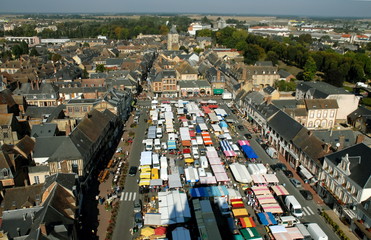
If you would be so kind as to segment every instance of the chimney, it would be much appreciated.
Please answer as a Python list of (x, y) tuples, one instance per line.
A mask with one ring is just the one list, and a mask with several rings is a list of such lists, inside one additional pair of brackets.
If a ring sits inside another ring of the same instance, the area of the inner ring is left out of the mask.
[(322, 145), (323, 149), (325, 152), (325, 153), (329, 153), (330, 151), (330, 149), (331, 145), (327, 143), (326, 143)]
[(356, 144), (362, 143), (364, 141), (365, 137), (363, 134), (358, 134), (356, 138)]
[(221, 74), (219, 69), (217, 69), (217, 81), (220, 81), (221, 77)]
[(242, 79), (243, 81), (247, 80), (247, 71), (246, 67), (243, 67), (242, 72)]
[(34, 81), (36, 82), (36, 89), (39, 90), (39, 81), (38, 80)]
[(32, 90), (34, 90), (34, 81), (31, 81), (30, 84)]
[(47, 233), (45, 223), (41, 223), (43, 224), (40, 224), (40, 230), (43, 235), (47, 235)]
[(99, 90), (95, 90), (95, 98), (98, 99), (99, 98), (98, 91)]
[(345, 140), (345, 136), (344, 135), (340, 135), (339, 138), (339, 148), (338, 146), (337, 151), (339, 151), (343, 149), (344, 147)]
[(66, 123), (65, 128), (65, 135), (68, 136), (69, 136), (69, 135), (71, 132), (71, 127), (70, 123)]

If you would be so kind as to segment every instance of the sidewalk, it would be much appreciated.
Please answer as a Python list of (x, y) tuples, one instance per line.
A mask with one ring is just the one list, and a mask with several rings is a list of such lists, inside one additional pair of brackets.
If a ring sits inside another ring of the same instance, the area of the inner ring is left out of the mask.
[[(98, 204), (98, 221), (99, 223), (96, 234), (100, 240), (104, 240), (106, 237), (106, 232), (108, 227), (110, 223), (111, 215), (111, 210), (105, 210), (105, 204)], [(99, 196), (107, 199), (107, 194), (113, 190), (112, 185), (113, 179), (113, 175), (109, 173), (109, 177), (103, 182), (99, 186)], [(128, 138), (129, 131), (131, 130), (130, 126), (133, 121), (133, 116), (130, 117), (126, 123), (125, 122), (126, 126), (122, 135), (121, 138), (126, 139)], [(126, 153), (127, 150), (130, 155), (131, 144), (127, 145), (126, 146), (125, 141), (120, 141), (117, 147), (122, 147), (122, 153)], [(116, 172), (118, 163), (112, 168), (110, 168), (110, 171)], [(119, 202), (119, 196), (112, 202)], [(124, 168), (124, 163), (121, 168), (121, 172)], [(119, 186), (120, 177), (117, 183)], [(113, 157), (117, 157), (117, 153)]]
[(325, 210), (325, 212), (339, 227), (350, 240), (358, 240), (358, 239), (355, 235), (350, 229), (349, 226), (344, 225), (340, 220), (338, 216), (337, 216), (333, 210)]
[(311, 192), (313, 196), (313, 200), (319, 205), (324, 205), (324, 202), (309, 184), (305, 183), (297, 173), (295, 169), (293, 169), (289, 163), (286, 160), (280, 152), (278, 158), (281, 163), (285, 164), (285, 165), (289, 171), (290, 170), (293, 174), (293, 177), (301, 182), (302, 187), (306, 190), (310, 191)]

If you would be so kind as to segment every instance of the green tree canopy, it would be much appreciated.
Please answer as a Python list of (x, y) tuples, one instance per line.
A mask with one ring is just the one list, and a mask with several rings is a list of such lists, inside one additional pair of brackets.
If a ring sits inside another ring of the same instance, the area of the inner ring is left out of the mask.
[(102, 64), (97, 64), (96, 67), (96, 72), (105, 72), (106, 70), (105, 66)]
[(305, 81), (309, 81), (313, 80), (314, 77), (316, 73), (317, 68), (316, 63), (312, 57), (310, 55), (307, 60), (305, 64), (303, 74), (303, 78)]

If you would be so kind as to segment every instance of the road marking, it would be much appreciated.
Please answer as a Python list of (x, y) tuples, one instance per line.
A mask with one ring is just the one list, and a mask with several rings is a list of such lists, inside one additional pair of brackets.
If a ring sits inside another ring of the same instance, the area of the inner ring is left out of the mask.
[(128, 193), (129, 192), (125, 192), (125, 201), (127, 201)]
[(307, 209), (313, 216), (314, 214), (314, 213), (312, 209), (308, 206)]
[(128, 201), (130, 201), (132, 194), (132, 192), (129, 193)]
[(136, 199), (136, 194), (138, 193), (134, 192), (133, 195), (133, 201), (137, 200)]
[(121, 193), (120, 201), (123, 201), (124, 195), (125, 194)]

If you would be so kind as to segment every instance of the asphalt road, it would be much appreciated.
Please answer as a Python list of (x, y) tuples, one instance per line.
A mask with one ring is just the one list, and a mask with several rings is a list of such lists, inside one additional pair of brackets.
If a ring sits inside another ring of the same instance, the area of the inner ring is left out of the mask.
[[(140, 198), (139, 191), (137, 181), (139, 178), (139, 170), (134, 178), (128, 175), (127, 175), (123, 191), (120, 200), (120, 206), (116, 221), (116, 226), (113, 235), (112, 239), (116, 240), (129, 239), (133, 239), (129, 229), (134, 227), (134, 212), (133, 208), (134, 204), (134, 200)], [(147, 125), (144, 121), (147, 117), (146, 112), (142, 110), (141, 113), (138, 126), (135, 129), (135, 136), (130, 155), (129, 160), (129, 170), (131, 166), (139, 166), (140, 159), (140, 155), (144, 147), (142, 141), (144, 138)], [(145, 102), (145, 104), (150, 104), (150, 102)]]

